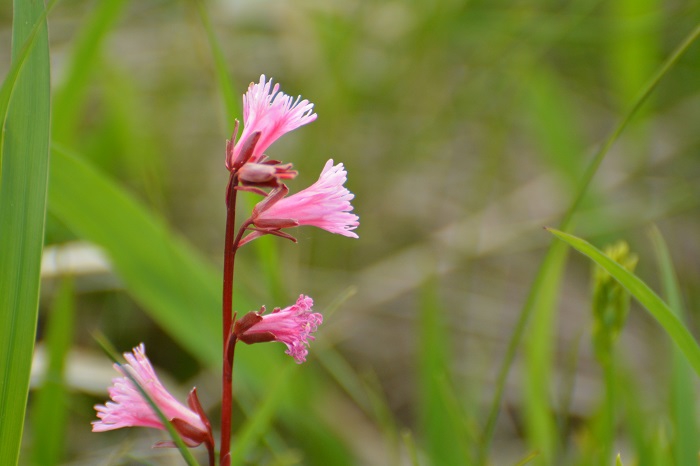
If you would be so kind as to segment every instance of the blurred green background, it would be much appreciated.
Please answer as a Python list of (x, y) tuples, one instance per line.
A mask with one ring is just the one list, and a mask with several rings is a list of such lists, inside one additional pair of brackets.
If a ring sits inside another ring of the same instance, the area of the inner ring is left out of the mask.
[[(345, 164), (360, 223), (358, 241), (307, 228), (297, 231), (298, 245), (267, 237), (241, 251), (234, 307), (240, 311), (290, 305), (300, 293), (311, 295), (325, 318), (306, 364), (297, 367), (278, 344), (239, 348), (237, 355), (234, 455), (238, 464), (321, 465), (477, 464), (482, 432), (494, 397), (496, 377), (538, 267), (552, 238), (541, 227), (558, 225), (591, 158), (669, 54), (700, 21), (700, 5), (693, 0), (281, 1), (61, 0), (49, 15), (52, 87), (52, 154), (38, 340), (33, 387), (39, 387), (50, 356), (69, 344), (64, 376), (56, 364), (55, 435), (37, 433), (43, 423), (40, 391), (32, 390), (21, 464), (178, 464), (177, 452), (149, 449), (164, 434), (140, 428), (92, 435), (93, 404), (103, 402), (113, 371), (91, 336), (99, 329), (123, 352), (144, 341), (151, 360), (180, 395), (196, 384), (202, 401), (217, 424), (219, 323), (225, 188), (224, 148), (246, 87), (264, 73), (290, 94), (313, 101), (319, 120), (282, 138), (267, 151), (273, 158), (293, 163), (301, 175), (289, 185), (294, 192), (314, 182), (328, 157)], [(661, 279), (647, 227), (656, 223), (668, 243), (693, 330), (700, 301), (700, 44), (694, 44), (667, 75), (605, 159), (574, 222), (574, 232), (601, 246), (623, 237), (641, 258), (636, 272), (656, 290)], [(591, 349), (591, 265), (583, 257), (571, 255), (552, 312), (535, 312), (510, 373), (487, 464), (512, 465), (538, 450), (549, 464), (614, 464), (593, 459), (604, 389), (603, 376)], [(671, 390), (671, 344), (656, 324), (634, 304), (617, 348), (619, 396), (613, 442), (626, 464), (683, 464), (676, 453)], [(0, 4), (1, 65), (3, 76), (10, 64), (11, 4)], [(537, 441), (537, 415), (556, 427), (552, 457)], [(524, 406), (540, 395), (547, 408), (536, 415)], [(56, 444), (47, 459), (36, 455), (48, 437)], [(536, 361), (547, 364), (543, 377), (529, 380)]]

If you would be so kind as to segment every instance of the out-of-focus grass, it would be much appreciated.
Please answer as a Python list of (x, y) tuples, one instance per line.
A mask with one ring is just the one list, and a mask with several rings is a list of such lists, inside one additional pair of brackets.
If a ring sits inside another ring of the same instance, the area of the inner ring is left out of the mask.
[[(547, 1), (341, 2), (136, 2), (63, 2), (50, 16), (53, 77), (53, 136), (59, 144), (49, 195), (48, 244), (77, 239), (99, 243), (111, 257), (117, 278), (75, 273), (76, 321), (74, 350), (67, 360), (66, 379), (71, 388), (64, 461), (89, 465), (110, 454), (167, 463), (162, 451), (152, 457), (142, 431), (90, 434), (91, 405), (105, 399), (76, 378), (74, 358), (88, 356), (96, 350), (89, 331), (99, 327), (124, 350), (144, 340), (155, 364), (187, 387), (197, 383), (203, 403), (217, 419), (218, 321), (226, 172), (222, 153), (246, 85), (264, 73), (280, 82), (284, 91), (313, 100), (320, 119), (271, 146), (270, 156), (294, 163), (301, 175), (290, 186), (297, 191), (314, 181), (327, 158), (345, 163), (361, 222), (359, 242), (301, 229), (298, 244), (265, 241), (242, 251), (237, 272), (236, 309), (243, 312), (261, 305), (285, 306), (302, 292), (313, 296), (321, 312), (351, 285), (358, 292), (325, 320), (307, 365), (285, 368), (292, 374), (279, 385), (280, 368), (291, 363), (278, 345), (240, 348), (236, 370), (238, 461), (259, 464), (464, 464), (474, 452), (480, 464), (590, 464), (602, 408), (602, 378), (590, 356), (588, 263), (576, 255), (564, 269), (563, 250), (540, 280), (547, 306), (533, 306), (533, 326), (523, 328), (526, 345), (516, 342), (501, 386), (495, 376), (550, 238), (540, 227), (558, 224), (576, 198), (591, 157), (663, 61), (700, 19), (700, 8), (692, 1)], [(660, 276), (669, 284), (668, 264), (655, 270), (653, 249), (639, 234), (650, 220), (660, 224), (675, 258), (678, 287), (688, 304), (687, 326), (696, 326), (700, 272), (697, 268), (698, 131), (700, 52), (696, 43), (678, 61), (608, 154), (576, 210), (576, 232), (597, 244), (625, 236), (643, 259), (637, 274), (651, 285)], [(622, 450), (625, 464), (682, 464), (698, 446), (676, 426), (692, 424), (692, 410), (678, 411), (696, 392), (679, 369), (667, 374), (674, 356), (642, 313), (633, 310), (619, 346), (617, 384), (628, 389), (618, 408), (613, 452)], [(562, 382), (562, 352), (582, 340), (571, 384)], [(492, 422), (493, 444), (480, 439), (494, 402), (502, 393)], [(0, 32), (9, 34), (9, 6), (0, 6)], [(52, 283), (46, 278), (42, 310), (50, 307)], [(571, 397), (564, 407), (552, 400)], [(40, 319), (40, 339), (47, 328)]]

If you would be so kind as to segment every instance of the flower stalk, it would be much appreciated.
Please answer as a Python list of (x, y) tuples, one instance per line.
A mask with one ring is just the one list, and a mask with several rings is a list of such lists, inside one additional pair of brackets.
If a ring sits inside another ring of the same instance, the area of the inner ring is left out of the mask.
[[(230, 466), (233, 395), (233, 374), (235, 347), (239, 341), (249, 344), (277, 341), (286, 344), (288, 353), (299, 364), (307, 359), (309, 341), (315, 340), (312, 334), (323, 321), (322, 314), (312, 312), (313, 300), (302, 294), (293, 305), (265, 314), (265, 305), (257, 312), (249, 312), (237, 320), (233, 305), (235, 260), (238, 249), (248, 242), (264, 235), (273, 235), (297, 242), (293, 236), (282, 230), (307, 225), (357, 239), (353, 231), (359, 224), (357, 215), (351, 213), (353, 194), (344, 187), (347, 174), (342, 164), (333, 165), (332, 159), (327, 162), (318, 181), (301, 192), (288, 196), (289, 190), (283, 181), (295, 178), (297, 174), (290, 164), (270, 159), (264, 152), (270, 144), (287, 132), (314, 121), (313, 104), (299, 97), (295, 99), (279, 91), (279, 85), (265, 80), (264, 74), (258, 83), (252, 83), (244, 97), (244, 128), (238, 141), (239, 122), (235, 124), (232, 138), (226, 144), (225, 166), (230, 173), (225, 195), (226, 214), (222, 298), (222, 369), (221, 430), (219, 466)], [(215, 446), (211, 427), (194, 389), (188, 398), (189, 408), (182, 406), (160, 385), (141, 345), (125, 356), (136, 373), (136, 388), (153, 398), (155, 405), (167, 415), (167, 421), (189, 448), (204, 444), (209, 454), (209, 466), (216, 465)], [(94, 423), (93, 430), (100, 431), (133, 426), (164, 428), (163, 423), (155, 418), (131, 382), (115, 378), (115, 385), (109, 392), (115, 402), (95, 407), (101, 420)], [(236, 204), (239, 190), (247, 191), (263, 197), (239, 228), (236, 224)], [(173, 442), (161, 442), (155, 446), (172, 447)]]

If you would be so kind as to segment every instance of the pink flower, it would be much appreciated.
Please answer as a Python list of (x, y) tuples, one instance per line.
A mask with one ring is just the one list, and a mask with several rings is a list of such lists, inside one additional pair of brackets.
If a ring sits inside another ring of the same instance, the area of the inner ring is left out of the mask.
[(281, 228), (286, 228), (304, 225), (316, 226), (332, 233), (340, 234), (349, 237), (358, 238), (357, 234), (352, 231), (359, 225), (359, 217), (351, 212), (353, 208), (350, 202), (355, 196), (344, 186), (347, 175), (342, 163), (334, 166), (332, 158), (326, 163), (318, 181), (306, 189), (287, 197), (288, 188), (284, 185), (270, 192), (267, 198), (257, 204), (250, 218), (256, 229), (241, 241), (241, 245), (265, 234), (273, 234), (293, 239), (290, 235), (280, 232)]
[[(162, 385), (145, 353), (145, 344), (141, 343), (132, 353), (123, 353), (128, 364), (114, 366), (124, 377), (112, 379), (113, 384), (108, 390), (111, 400), (102, 405), (96, 405), (97, 416), (101, 420), (92, 422), (93, 432), (102, 432), (127, 427), (149, 427), (165, 430), (164, 425), (134, 384), (126, 375), (127, 370), (159, 408), (180, 434), (186, 445), (193, 447), (207, 441), (210, 437), (208, 421), (193, 410), (201, 411), (194, 389), (188, 400), (192, 409), (187, 408), (176, 400)], [(171, 446), (170, 442), (163, 442), (163, 446)]]
[(323, 320), (323, 316), (318, 313), (312, 313), (313, 300), (307, 296), (301, 294), (296, 303), (284, 309), (275, 308), (272, 313), (263, 315), (264, 307), (258, 312), (251, 312), (236, 322), (233, 331), (237, 339), (249, 344), (272, 341), (284, 342), (287, 346), (286, 353), (294, 357), (298, 364), (305, 362), (308, 351), (308, 340), (315, 340), (311, 333), (316, 331)]
[(290, 131), (315, 120), (317, 116), (313, 111), (313, 104), (299, 96), (295, 99), (279, 90), (279, 84), (272, 85), (272, 79), (265, 81), (265, 75), (261, 75), (259, 84), (251, 83), (247, 92), (243, 97), (244, 115), (244, 129), (237, 143), (232, 140), (227, 148), (226, 167), (232, 170), (248, 138), (256, 132), (260, 132), (260, 137), (255, 145), (249, 161), (256, 162), (270, 145), (281, 136)]

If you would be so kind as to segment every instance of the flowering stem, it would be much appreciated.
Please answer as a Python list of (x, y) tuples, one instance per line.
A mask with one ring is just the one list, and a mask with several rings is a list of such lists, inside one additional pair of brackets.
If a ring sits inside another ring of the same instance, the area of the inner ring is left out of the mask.
[(238, 241), (234, 241), (237, 190), (235, 189), (237, 182), (235, 172), (231, 172), (227, 190), (227, 215), (225, 237), (223, 283), (223, 304), (222, 308), (223, 336), (222, 344), (223, 352), (222, 401), (221, 436), (220, 466), (229, 466), (230, 460), (231, 423), (232, 407), (233, 352), (228, 356), (229, 337), (231, 330), (233, 318), (233, 285), (235, 254), (236, 254)]

